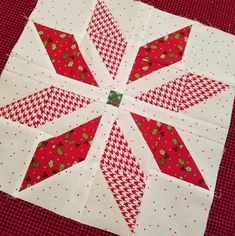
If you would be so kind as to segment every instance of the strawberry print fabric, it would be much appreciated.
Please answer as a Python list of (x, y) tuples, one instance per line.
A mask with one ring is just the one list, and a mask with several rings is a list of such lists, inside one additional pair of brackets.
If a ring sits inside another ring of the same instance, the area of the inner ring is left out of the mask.
[(180, 137), (175, 128), (169, 125), (159, 122), (134, 114), (132, 116), (135, 122), (142, 134), (152, 152), (157, 163), (161, 171), (167, 174), (180, 179), (194, 184), (203, 188), (208, 189), (204, 179), (203, 178), (187, 148)]
[(149, 43), (141, 47), (140, 48), (136, 57), (130, 76), (128, 82), (134, 81), (139, 79), (155, 71), (175, 63), (181, 61), (186, 47), (189, 35), (191, 30), (191, 26), (187, 27), (179, 30)]
[(21, 187), (20, 190), (24, 190), (26, 188), (36, 184), (80, 162), (84, 161), (86, 157), (100, 121), (100, 118), (97, 118), (80, 126), (61, 135), (39, 143), (37, 149), (34, 154), (33, 158), (30, 164)]
[(49, 56), (57, 73), (75, 80), (81, 81), (85, 83), (97, 86), (97, 84), (79, 49), (78, 45), (74, 36), (70, 34), (60, 31), (35, 23), (35, 26)]

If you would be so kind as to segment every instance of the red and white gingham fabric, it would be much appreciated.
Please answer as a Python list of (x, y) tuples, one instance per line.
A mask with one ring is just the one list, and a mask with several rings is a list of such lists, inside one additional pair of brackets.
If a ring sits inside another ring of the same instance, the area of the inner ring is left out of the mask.
[(235, 165), (235, 101), (234, 99), (233, 112), (230, 127), (229, 133), (226, 142), (223, 157), (221, 162), (215, 191), (215, 195), (207, 223), (207, 227), (205, 232), (205, 236), (209, 236), (220, 235), (222, 236), (229, 235), (233, 236), (235, 233), (234, 223), (235, 219), (234, 211), (235, 207), (235, 199), (234, 201), (235, 187), (233, 181), (235, 178), (235, 171), (230, 168)]

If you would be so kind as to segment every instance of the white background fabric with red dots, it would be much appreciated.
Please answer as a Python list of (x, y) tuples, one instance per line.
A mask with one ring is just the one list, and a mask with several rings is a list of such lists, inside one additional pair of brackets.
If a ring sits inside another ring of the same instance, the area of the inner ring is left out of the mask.
[[(125, 236), (132, 234), (117, 204), (100, 168), (100, 162), (114, 121), (116, 120), (128, 144), (146, 177), (146, 185), (135, 227), (135, 235), (182, 235), (203, 235), (214, 194), (217, 175), (229, 126), (235, 87), (235, 67), (234, 63), (235, 43), (234, 37), (221, 31), (205, 26), (193, 21), (163, 12), (141, 3), (130, 0), (104, 0), (127, 42), (127, 47), (114, 81), (89, 37), (87, 29), (97, 0), (44, 1), (39, 0), (19, 40), (13, 50), (0, 80), (0, 106), (4, 106), (19, 99), (52, 86), (96, 100), (85, 108), (79, 109), (35, 129), (0, 117), (0, 190), (74, 220)], [(102, 115), (101, 121), (86, 160), (63, 171), (32, 187), (20, 192), (18, 191), (34, 152), (39, 142), (66, 132)], [(151, 152), (128, 111), (174, 126), (186, 145), (209, 187), (208, 191), (160, 172)], [(194, 73), (230, 85), (228, 89), (207, 101), (177, 113), (136, 100), (135, 97), (184, 75), (186, 73)], [(95, 87), (67, 78), (56, 73), (35, 29), (33, 22), (66, 32), (74, 35), (84, 58), (100, 87)], [(190, 25), (192, 25), (190, 36), (182, 61), (159, 70), (136, 81), (126, 85), (139, 47), (149, 42)], [(106, 104), (110, 89), (124, 94), (120, 107), (118, 108)]]

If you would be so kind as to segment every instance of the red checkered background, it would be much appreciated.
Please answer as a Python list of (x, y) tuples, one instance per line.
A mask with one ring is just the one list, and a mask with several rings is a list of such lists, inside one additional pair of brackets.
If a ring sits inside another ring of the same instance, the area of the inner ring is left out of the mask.
[[(113, 234), (88, 226), (79, 223), (18, 199), (12, 197), (4, 193), (0, 192), (0, 235), (68, 235), (91, 236), (105, 236)], [(235, 236), (235, 183), (234, 185), (235, 176), (235, 103), (233, 113), (229, 134), (226, 142), (224, 154), (221, 164), (215, 192), (216, 192), (212, 207), (210, 213), (205, 234), (207, 236)], [(141, 1), (154, 6), (159, 9), (178, 15), (186, 17), (220, 29), (230, 33), (235, 34), (235, 0), (143, 0)], [(0, 0), (0, 43), (1, 47), (0, 60), (0, 74), (4, 66), (10, 52), (17, 41), (23, 29), (29, 15), (37, 3), (33, 0)]]

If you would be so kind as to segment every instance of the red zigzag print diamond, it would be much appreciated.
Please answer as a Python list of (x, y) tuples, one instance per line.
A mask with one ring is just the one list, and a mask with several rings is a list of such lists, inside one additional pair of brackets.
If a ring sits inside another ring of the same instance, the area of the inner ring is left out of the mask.
[(119, 27), (113, 17), (111, 13), (105, 4), (103, 0), (98, 0), (97, 4), (94, 11), (90, 22), (87, 31), (105, 65), (114, 80), (115, 78), (123, 56), (127, 46), (127, 42), (122, 33)]
[(144, 174), (128, 146), (128, 144), (115, 120), (100, 164), (101, 169), (117, 203), (128, 225), (132, 232), (134, 231), (134, 227), (136, 222), (136, 218), (139, 213), (139, 208), (141, 204), (141, 200), (143, 196), (145, 185)]
[(35, 128), (62, 116), (70, 113), (91, 103), (91, 100), (89, 99), (61, 89), (52, 86), (50, 87), (38, 92), (31, 95), (23, 98), (17, 101), (0, 108), (0, 117), (21, 123)]
[(147, 103), (167, 109), (173, 111), (177, 112), (185, 110), (207, 100), (212, 97), (225, 90), (230, 86), (223, 83), (208, 79), (202, 76), (197, 75), (189, 73), (173, 80), (168, 83), (154, 89), (150, 90), (146, 93), (144, 93), (136, 97), (138, 99)]

